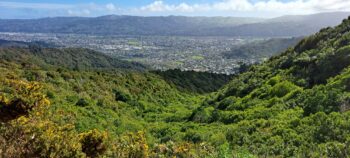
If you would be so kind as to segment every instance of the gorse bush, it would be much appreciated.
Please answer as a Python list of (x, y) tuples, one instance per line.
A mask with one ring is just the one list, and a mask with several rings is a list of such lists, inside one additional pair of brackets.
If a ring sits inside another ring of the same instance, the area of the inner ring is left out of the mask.
[(0, 94), (0, 101), (1, 105), (0, 108), (0, 112), (1, 116), (0, 119), (4, 122), (14, 119), (15, 119), (21, 116), (28, 115), (30, 111), (34, 109), (35, 108), (40, 108), (51, 103), (49, 101), (41, 92), (42, 86), (38, 83), (34, 82), (28, 83), (28, 82), (13, 80), (3, 80), (5, 81), (1, 81), (2, 85), (7, 87), (10, 93), (6, 92)]
[(117, 140), (113, 147), (116, 151), (114, 156), (119, 157), (136, 157), (145, 158), (149, 157), (149, 147), (146, 141), (145, 134), (142, 132), (138, 132), (136, 133), (129, 133), (122, 137)]
[(82, 144), (82, 151), (89, 157), (96, 157), (103, 154), (107, 149), (106, 142), (105, 142), (107, 138), (107, 133), (100, 133), (100, 132), (96, 130), (92, 130), (85, 133), (83, 133), (79, 135), (80, 139), (80, 143)]

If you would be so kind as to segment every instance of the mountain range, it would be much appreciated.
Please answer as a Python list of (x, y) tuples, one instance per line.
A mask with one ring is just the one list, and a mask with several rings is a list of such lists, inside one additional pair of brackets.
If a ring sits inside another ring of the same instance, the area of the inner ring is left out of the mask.
[(284, 16), (270, 19), (241, 17), (194, 17), (172, 16), (147, 17), (118, 15), (110, 15), (98, 17), (61, 17), (34, 19), (0, 19), (0, 32), (16, 32), (39, 33), (73, 33), (82, 34), (105, 35), (163, 35), (186, 36), (252, 36), (256, 37), (297, 36), (305, 36), (316, 32), (322, 28), (339, 24), (343, 19), (347, 17), (350, 13), (346, 12), (333, 12), (329, 13), (323, 13), (308, 15), (302, 15)]

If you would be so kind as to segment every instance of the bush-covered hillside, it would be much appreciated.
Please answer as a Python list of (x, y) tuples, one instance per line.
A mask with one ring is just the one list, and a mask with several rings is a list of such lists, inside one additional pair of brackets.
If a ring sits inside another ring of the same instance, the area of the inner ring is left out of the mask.
[(348, 157), (349, 150), (350, 126), (348, 109), (350, 108), (350, 32), (350, 20), (348, 19), (335, 28), (325, 28), (316, 34), (304, 39), (294, 47), (260, 65), (254, 66), (248, 71), (236, 77), (220, 91), (212, 95), (203, 103), (201, 107), (195, 110), (190, 120), (198, 123), (213, 124), (221, 123), (227, 126), (226, 139), (234, 149), (245, 149), (258, 156), (307, 157)]
[(15, 62), (19, 64), (28, 66), (33, 65), (38, 66), (43, 69), (46, 69), (50, 67), (54, 68), (56, 67), (67, 68), (77, 70), (93, 70), (97, 69), (102, 70), (123, 69), (136, 70), (144, 70), (147, 68), (145, 66), (138, 63), (130, 62), (123, 61), (106, 55), (102, 53), (91, 50), (82, 48), (67, 48), (63, 49), (53, 48), (44, 48), (34, 44), (29, 44), (28, 48), (24, 47), (20, 48), (16, 47), (0, 47), (0, 60), (4, 60), (10, 62)]
[[(192, 123), (186, 124), (193, 110), (199, 106), (203, 96), (194, 91), (180, 92), (177, 86), (164, 80), (162, 76), (144, 71), (136, 71), (108, 62), (108, 58), (85, 49), (45, 49), (37, 47), (29, 48), (0, 48), (0, 72), (0, 122), (2, 122), (0, 129), (0, 153), (5, 157), (49, 157), (94, 157), (98, 156), (117, 157), (156, 157), (162, 155), (166, 157), (174, 156), (185, 157), (192, 155), (218, 155), (210, 143), (201, 144), (188, 141), (193, 131), (188, 131), (184, 124), (190, 129), (198, 126)], [(131, 64), (122, 60), (122, 63)]]
[(182, 71), (178, 69), (173, 69), (175, 70), (159, 71), (152, 71), (152, 72), (161, 76), (165, 79), (164, 80), (171, 84), (175, 85), (180, 91), (191, 92), (199, 93), (201, 94), (213, 92), (218, 90), (232, 79), (232, 75), (219, 74), (215, 74), (206, 72), (184, 71)]
[[(190, 87), (190, 83), (199, 83), (205, 87), (205, 82), (183, 80), (179, 75), (172, 77), (176, 73), (162, 74), (121, 69), (109, 59), (83, 49), (72, 49), (8, 48), (0, 50), (0, 153), (1, 157), (173, 157), (185, 158), (192, 157), (349, 157), (350, 133), (350, 52), (350, 18), (335, 28), (325, 28), (318, 33), (304, 39), (295, 46), (259, 65), (254, 65), (245, 72), (233, 77), (231, 81), (218, 91), (210, 94), (199, 94), (192, 91), (182, 91), (178, 86)], [(110, 71), (111, 66), (119, 69)]]

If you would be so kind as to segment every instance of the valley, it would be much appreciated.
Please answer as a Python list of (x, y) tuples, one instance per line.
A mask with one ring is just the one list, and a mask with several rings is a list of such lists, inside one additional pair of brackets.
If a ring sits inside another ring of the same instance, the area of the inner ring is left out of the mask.
[[(179, 36), (108, 36), (90, 35), (68, 34), (23, 33), (0, 33), (0, 39), (9, 41), (28, 42), (46, 43), (46, 46), (61, 48), (86, 48), (102, 52), (111, 56), (130, 61), (138, 62), (146, 65), (156, 70), (160, 70), (179, 69), (183, 71), (190, 71), (209, 72), (228, 75), (237, 73), (242, 64), (250, 65), (259, 63), (287, 48), (297, 43), (302, 38), (296, 38), (286, 37), (282, 38), (234, 37), (201, 37)], [(244, 47), (261, 44), (268, 46), (275, 45), (271, 49), (260, 52), (261, 48), (257, 48), (247, 51)], [(236, 53), (235, 57), (228, 57), (224, 53), (231, 52)], [(286, 43), (283, 45), (277, 42), (279, 41)], [(270, 41), (276, 41), (273, 43)]]
[(151, 71), (141, 64), (121, 60), (96, 51), (80, 48), (48, 48), (32, 45), (22, 47), (8, 46), (0, 49), (0, 112), (1, 116), (0, 137), (0, 153), (7, 156), (18, 155), (25, 157), (36, 155), (58, 157), (210, 157), (348, 157), (348, 140), (350, 136), (349, 111), (349, 72), (350, 19), (346, 19), (339, 26), (326, 28), (315, 34), (304, 38), (294, 46), (260, 64), (254, 65), (233, 76), (227, 76), (207, 73), (174, 71), (158, 72)]
[(350, 158), (350, 11), (350, 3), (344, 0), (331, 1), (319, 0), (304, 1), (300, 0), (236, 0), (152, 1), (106, 1), (44, 1), (0, 1), (0, 158), (279, 158), (283, 157), (300, 158)]
[(32, 42), (46, 46), (60, 48), (86, 48), (102, 52), (111, 56), (125, 60), (139, 62), (155, 70), (179, 69), (183, 71), (197, 71), (231, 75), (239, 72), (241, 66), (258, 64), (294, 45), (304, 37), (316, 32), (322, 28), (336, 25), (349, 15), (346, 11), (305, 15), (285, 16), (274, 18), (214, 17), (156, 16), (152, 17), (109, 15), (98, 17), (63, 17), (32, 19), (28, 20), (18, 19), (0, 19), (0, 40), (23, 42)]

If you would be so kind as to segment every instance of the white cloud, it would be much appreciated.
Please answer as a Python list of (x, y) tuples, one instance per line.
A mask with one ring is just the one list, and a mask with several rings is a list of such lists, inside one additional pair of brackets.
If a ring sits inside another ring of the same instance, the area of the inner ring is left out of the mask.
[(75, 7), (72, 5), (60, 4), (42, 3), (32, 3), (14, 2), (0, 2), (0, 7), (9, 8), (20, 9), (18, 8), (33, 9), (45, 9), (50, 10), (63, 9), (67, 9)]
[(162, 1), (161, 0), (157, 0), (150, 4), (139, 8), (135, 10), (146, 12), (189, 12), (204, 11), (209, 9), (209, 6), (206, 4), (198, 4), (190, 5), (186, 3), (181, 3), (177, 5), (174, 5), (166, 4)]
[(143, 11), (161, 12), (165, 11), (169, 11), (173, 9), (172, 6), (164, 4), (164, 2), (162, 1), (156, 1), (146, 6), (141, 7), (140, 9)]
[[(1, 2), (0, 0), (0, 9), (4, 8), (9, 9), (11, 9), (15, 11), (20, 12), (24, 9), (29, 10), (33, 10), (39, 12), (41, 12), (43, 17), (48, 16), (98, 16), (108, 14), (117, 13), (119, 10), (113, 3), (105, 4), (88, 3), (74, 4), (70, 4), (48, 3), (38, 3), (16, 2)], [(4, 15), (0, 15), (0, 17), (4, 17)]]
[(305, 14), (321, 12), (328, 11), (350, 11), (350, 0), (292, 0), (288, 2), (284, 2), (280, 0), (262, 0), (254, 3), (248, 0), (223, 0), (212, 3), (198, 4), (192, 4), (182, 3), (177, 5), (171, 4), (167, 4), (160, 0), (157, 0), (150, 4), (139, 8), (138, 11), (143, 12), (163, 12), (165, 13), (170, 12), (179, 14), (188, 12), (197, 13), (215, 12), (222, 13), (222, 12), (229, 13), (237, 13), (241, 12), (258, 14), (260, 13), (264, 13), (263, 15), (269, 14), (273, 14), (278, 16), (285, 14)]
[(196, 8), (185, 3), (181, 3), (181, 4), (177, 6), (176, 10), (178, 10), (184, 12), (190, 12), (194, 11), (194, 8)]
[(117, 9), (115, 5), (111, 3), (110, 3), (106, 5), (106, 9), (109, 11), (116, 11)]
[(288, 1), (276, 0), (260, 0), (253, 2), (250, 0), (217, 0), (211, 3), (201, 3), (193, 4), (185, 0), (181, 3), (175, 4), (169, 4), (162, 0), (156, 0), (145, 6), (126, 8), (118, 8), (114, 3), (102, 4), (89, 3), (75, 4), (40, 3), (12, 2), (0, 2), (0, 9), (4, 8), (11, 9), (18, 11), (22, 9), (28, 9), (45, 12), (42, 16), (47, 16), (45, 13), (47, 13), (51, 16), (57, 15), (58, 16), (98, 16), (108, 14), (119, 14), (142, 15), (146, 16), (149, 15), (193, 15), (216, 16), (216, 15), (223, 16), (249, 16), (268, 17), (279, 16), (287, 14), (306, 14), (329, 11), (350, 11), (350, 0), (292, 0)]
[(212, 5), (211, 7), (213, 10), (228, 11), (250, 11), (254, 9), (254, 8), (253, 4), (252, 4), (246, 0), (228, 0), (220, 2), (219, 2)]

